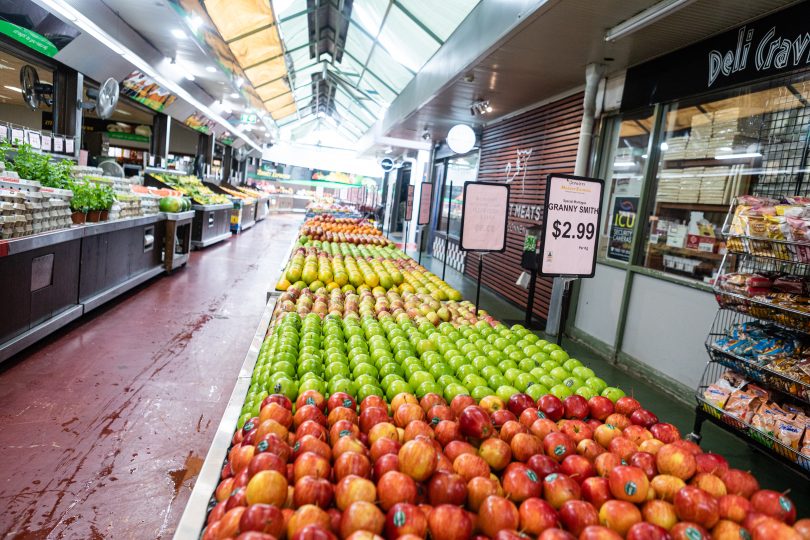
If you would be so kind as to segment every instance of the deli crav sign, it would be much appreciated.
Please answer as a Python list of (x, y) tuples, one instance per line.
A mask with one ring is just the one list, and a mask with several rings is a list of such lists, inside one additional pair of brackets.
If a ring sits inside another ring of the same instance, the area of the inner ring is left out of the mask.
[(802, 2), (794, 6), (635, 67), (628, 69), (622, 103), (622, 110), (629, 110), (653, 104), (701, 94), (711, 91), (744, 84), (798, 70), (810, 68), (810, 2)]

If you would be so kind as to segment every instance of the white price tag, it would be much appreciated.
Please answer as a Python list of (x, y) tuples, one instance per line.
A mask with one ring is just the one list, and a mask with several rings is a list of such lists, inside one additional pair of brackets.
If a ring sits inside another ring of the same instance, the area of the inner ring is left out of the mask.
[(44, 151), (50, 152), (52, 149), (52, 140), (50, 136), (42, 135), (41, 140), (41, 149)]
[(70, 138), (66, 138), (68, 139), (65, 139), (65, 153), (69, 154), (73, 154), (74, 152), (74, 139)]
[(28, 131), (27, 136), (28, 142), (32, 148), (37, 149), (41, 149), (41, 137), (39, 132), (32, 131)]
[(64, 138), (56, 136), (54, 137), (53, 138), (53, 151), (56, 153), (63, 153), (64, 151)]
[(8, 139), (8, 126), (4, 125), (0, 125), (0, 141), (4, 141)]
[(24, 130), (20, 129), (12, 128), (11, 133), (11, 140), (13, 145), (18, 145), (23, 143), (25, 135)]
[(602, 202), (603, 180), (563, 175), (549, 175), (546, 190), (546, 202), (544, 210), (544, 232), (542, 242), (542, 252), (540, 274), (548, 276), (567, 276), (592, 277), (595, 271), (595, 266)]
[(698, 250), (703, 252), (707, 252), (710, 253), (714, 251), (714, 242), (700, 242), (698, 245)]

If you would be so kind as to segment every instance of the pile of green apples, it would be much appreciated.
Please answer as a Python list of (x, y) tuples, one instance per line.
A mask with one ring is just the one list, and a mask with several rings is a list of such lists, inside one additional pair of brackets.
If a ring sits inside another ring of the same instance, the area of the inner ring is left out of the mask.
[(494, 326), (484, 321), (457, 327), (445, 321), (437, 326), (425, 321), (418, 323), (408, 318), (377, 317), (345, 318), (330, 314), (323, 319), (313, 312), (303, 317), (292, 311), (278, 320), (261, 348), (239, 424), (258, 414), (262, 401), (270, 394), (281, 393), (293, 401), (305, 390), (314, 390), (326, 396), (339, 392), (346, 392), (359, 402), (372, 394), (391, 400), (400, 393), (413, 393), (419, 398), (429, 393), (439, 394), (449, 402), (458, 395), (467, 394), (477, 401), (494, 394), (505, 402), (515, 393), (526, 393), (535, 400), (548, 393), (562, 399), (576, 393), (586, 399), (600, 394), (614, 401), (625, 395), (621, 388), (611, 387), (580, 361), (572, 358), (558, 345), (541, 339), (520, 325), (509, 327), (499, 323)]

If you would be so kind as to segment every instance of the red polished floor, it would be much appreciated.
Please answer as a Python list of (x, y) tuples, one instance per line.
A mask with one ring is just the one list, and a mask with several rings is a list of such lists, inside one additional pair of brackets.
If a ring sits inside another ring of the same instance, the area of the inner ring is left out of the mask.
[(171, 538), (220, 419), (265, 305), (266, 294), (303, 217), (284, 215), (271, 217), (237, 237), (193, 254), (188, 267), (157, 279), (85, 317), (0, 368), (0, 538)]

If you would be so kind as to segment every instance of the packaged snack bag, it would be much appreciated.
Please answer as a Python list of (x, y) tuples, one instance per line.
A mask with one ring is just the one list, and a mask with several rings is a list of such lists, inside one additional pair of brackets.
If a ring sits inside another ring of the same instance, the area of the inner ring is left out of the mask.
[(789, 420), (780, 419), (775, 422), (775, 426), (774, 433), (779, 441), (794, 450), (799, 451), (802, 436), (805, 430), (794, 422)]
[(756, 395), (739, 390), (732, 393), (727, 400), (724, 409), (727, 413), (737, 417), (746, 422), (750, 421), (760, 400)]
[(712, 405), (718, 408), (723, 409), (731, 393), (731, 390), (715, 385), (709, 385), (704, 391), (704, 398)]

